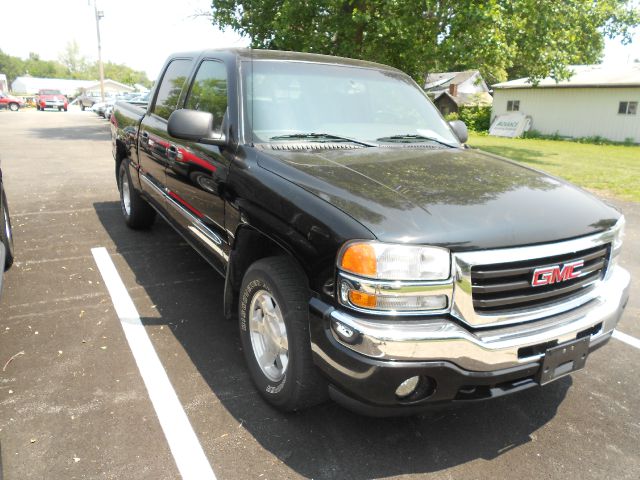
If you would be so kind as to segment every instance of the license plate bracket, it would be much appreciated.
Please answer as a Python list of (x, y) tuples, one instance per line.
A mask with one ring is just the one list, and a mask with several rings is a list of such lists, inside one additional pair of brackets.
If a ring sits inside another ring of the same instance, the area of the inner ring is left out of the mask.
[(563, 377), (584, 367), (589, 353), (590, 336), (587, 336), (582, 338), (571, 341), (549, 348), (545, 353), (542, 364), (537, 376), (537, 380), (540, 385), (545, 385), (553, 381)]

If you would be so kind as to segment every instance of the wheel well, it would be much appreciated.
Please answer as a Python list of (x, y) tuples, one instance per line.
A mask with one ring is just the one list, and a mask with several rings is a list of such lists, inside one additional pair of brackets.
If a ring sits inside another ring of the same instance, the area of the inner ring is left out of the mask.
[(116, 144), (115, 167), (115, 172), (116, 182), (119, 182), (119, 174), (120, 166), (126, 156), (123, 152), (124, 146), (120, 140), (116, 139)]
[(120, 166), (122, 162), (122, 157), (119, 155), (117, 155), (115, 159), (115, 173), (116, 181), (119, 188), (119, 174)]
[(275, 241), (258, 231), (250, 227), (243, 227), (238, 230), (230, 256), (225, 283), (224, 305), (225, 317), (234, 319), (237, 314), (239, 292), (243, 278), (248, 268), (256, 261), (262, 258), (274, 256), (285, 256), (290, 258), (300, 269), (304, 274), (304, 270), (300, 265), (293, 255)]

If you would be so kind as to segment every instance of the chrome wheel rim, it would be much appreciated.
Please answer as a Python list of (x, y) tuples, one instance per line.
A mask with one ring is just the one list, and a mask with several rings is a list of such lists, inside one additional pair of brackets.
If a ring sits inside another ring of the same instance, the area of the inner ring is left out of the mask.
[(130, 189), (127, 176), (125, 172), (121, 176), (121, 188), (122, 204), (124, 211), (127, 216), (130, 216), (131, 206), (131, 198)]
[(286, 327), (281, 310), (272, 295), (265, 290), (259, 290), (252, 298), (249, 311), (249, 332), (254, 356), (263, 374), (271, 381), (278, 382), (283, 378), (286, 372), (289, 358), (288, 349), (288, 341)]

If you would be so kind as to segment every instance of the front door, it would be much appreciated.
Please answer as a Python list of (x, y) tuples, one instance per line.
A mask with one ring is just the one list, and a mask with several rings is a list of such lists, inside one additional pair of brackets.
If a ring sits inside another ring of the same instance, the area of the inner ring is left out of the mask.
[[(168, 194), (175, 203), (172, 214), (177, 213), (175, 218), (213, 254), (213, 261), (224, 271), (226, 266), (228, 251), (228, 240), (224, 222), (225, 205), (224, 194), (225, 183), (232, 158), (225, 148), (177, 139), (168, 136), (166, 171)], [(213, 127), (214, 131), (222, 131), (227, 119), (227, 69), (223, 62), (213, 59), (204, 59), (199, 66), (193, 82), (186, 96), (184, 107), (188, 109), (210, 112), (214, 117)]]
[(151, 198), (159, 204), (163, 204), (166, 197), (164, 191), (166, 187), (166, 177), (165, 170), (168, 160), (167, 154), (169, 145), (167, 138), (167, 121), (170, 115), (177, 107), (183, 93), (183, 89), (191, 71), (193, 63), (192, 59), (173, 59), (167, 67), (159, 86), (155, 101), (148, 114), (144, 117), (140, 127), (139, 136), (139, 152), (141, 187)]

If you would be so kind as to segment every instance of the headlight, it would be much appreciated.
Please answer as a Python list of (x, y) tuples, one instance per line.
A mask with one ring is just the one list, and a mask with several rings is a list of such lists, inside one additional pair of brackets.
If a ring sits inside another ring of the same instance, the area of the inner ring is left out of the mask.
[(623, 242), (625, 225), (626, 221), (624, 216), (621, 216), (614, 227), (615, 232), (615, 236), (612, 245), (612, 256), (618, 255), (621, 249)]
[(348, 243), (343, 247), (338, 256), (337, 262), (339, 270), (338, 279), (338, 299), (340, 303), (354, 309), (378, 313), (393, 314), (397, 313), (418, 314), (445, 310), (450, 307), (453, 289), (453, 284), (450, 278), (451, 270), (451, 258), (449, 250), (438, 247), (401, 245), (362, 241)]
[(364, 277), (387, 280), (445, 280), (449, 278), (451, 269), (451, 258), (448, 249), (436, 247), (388, 244), (376, 242), (353, 242), (344, 246), (338, 257), (338, 265), (341, 270)]

